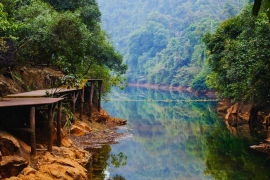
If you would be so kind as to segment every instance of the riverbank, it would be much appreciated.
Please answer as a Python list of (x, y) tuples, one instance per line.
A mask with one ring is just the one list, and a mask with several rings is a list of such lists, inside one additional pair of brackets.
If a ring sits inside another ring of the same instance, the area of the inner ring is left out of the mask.
[(147, 84), (149, 83), (144, 84), (131, 83), (127, 84), (132, 87), (135, 87), (146, 88), (159, 90), (172, 91), (184, 92), (191, 93), (198, 95), (203, 95), (210, 98), (216, 98), (216, 92), (211, 90), (199, 91), (195, 90), (190, 87), (180, 86), (176, 87), (167, 85), (155, 84)]
[(270, 112), (269, 104), (264, 104), (257, 105), (259, 104), (239, 102), (233, 103), (229, 100), (224, 100), (218, 103), (217, 111), (224, 120), (228, 128), (233, 135), (240, 136), (250, 138), (251, 134), (260, 134), (262, 138), (261, 142), (259, 144), (250, 146), (250, 148), (266, 154), (270, 156)]
[(19, 66), (11, 70), (6, 70), (2, 72), (0, 70), (0, 97), (7, 96), (5, 95), (19, 93), (27, 91), (35, 90), (40, 89), (46, 89), (50, 88), (57, 83), (64, 74), (60, 71), (50, 68), (44, 67), (33, 67)]
[[(41, 179), (51, 180), (58, 179), (68, 179), (72, 180), (77, 179), (88, 179), (86, 166), (94, 153), (84, 150), (90, 148), (99, 148), (103, 145), (117, 143), (117, 139), (125, 135), (116, 132), (117, 126), (126, 124), (125, 120), (110, 117), (103, 109), (101, 112), (94, 112), (90, 120), (85, 115), (82, 121), (77, 121), (69, 128), (62, 131), (62, 147), (53, 146), (53, 152), (46, 152), (44, 145), (39, 144), (37, 156), (33, 158), (30, 157), (30, 148), (27, 144), (15, 137), (7, 133), (2, 132), (0, 136), (0, 144), (5, 144), (5, 146), (0, 146), (1, 156), (1, 162), (0, 171), (1, 179), (10, 180), (18, 180)], [(54, 134), (55, 138), (56, 134)]]

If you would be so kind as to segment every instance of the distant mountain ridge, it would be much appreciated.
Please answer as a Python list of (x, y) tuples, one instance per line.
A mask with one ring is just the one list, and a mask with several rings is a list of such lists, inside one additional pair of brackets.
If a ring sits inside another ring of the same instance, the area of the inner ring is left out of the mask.
[(117, 48), (124, 56), (129, 68), (127, 75), (129, 82), (136, 83), (146, 83), (161, 84), (175, 86), (193, 86), (198, 89), (205, 89), (206, 87), (204, 83), (206, 75), (208, 71), (206, 59), (205, 47), (202, 38), (205, 33), (214, 31), (218, 23), (230, 17), (237, 15), (247, 2), (247, 0), (166, 0), (136, 0), (98, 0), (101, 12), (103, 13), (102, 20), (103, 26)]

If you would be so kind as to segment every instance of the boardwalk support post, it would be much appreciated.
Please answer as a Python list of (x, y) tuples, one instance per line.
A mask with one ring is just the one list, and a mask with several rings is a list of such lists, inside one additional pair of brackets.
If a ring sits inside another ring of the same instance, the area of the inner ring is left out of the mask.
[(50, 105), (49, 107), (49, 111), (48, 126), (48, 151), (51, 152), (52, 152), (52, 148), (53, 142), (52, 136), (53, 122), (53, 105)]
[(91, 81), (90, 89), (88, 90), (90, 90), (89, 99), (89, 120), (91, 118), (92, 112), (93, 101), (94, 87), (94, 83), (95, 82)]
[(35, 128), (35, 107), (31, 107), (30, 110), (30, 121), (31, 137), (31, 155), (35, 156), (36, 154), (36, 135), (35, 131), (36, 133)]
[(102, 80), (99, 80), (98, 83), (98, 109), (99, 113), (101, 109), (101, 96), (102, 84)]
[(61, 126), (62, 114), (61, 110), (62, 108), (62, 104), (60, 101), (58, 104), (57, 120), (57, 145), (60, 146), (61, 146), (62, 137), (61, 136)]
[(85, 94), (84, 96), (85, 92), (84, 88), (82, 88), (81, 93), (80, 107), (80, 119), (82, 120), (83, 119), (84, 105), (84, 98)]

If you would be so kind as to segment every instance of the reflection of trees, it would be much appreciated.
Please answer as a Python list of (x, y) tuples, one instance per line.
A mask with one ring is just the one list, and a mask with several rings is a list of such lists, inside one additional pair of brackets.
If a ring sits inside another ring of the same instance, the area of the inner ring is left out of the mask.
[(248, 143), (239, 138), (232, 135), (225, 129), (218, 128), (214, 130), (209, 134), (204, 137), (204, 141), (203, 148), (206, 161), (207, 168), (205, 172), (206, 174), (210, 175), (216, 179), (223, 179), (236, 180), (240, 179), (247, 180), (245, 179), (259, 180), (263, 180), (270, 179), (269, 168), (269, 163), (265, 158), (258, 155), (256, 156), (249, 151), (248, 147)]
[(122, 152), (121, 152), (117, 154), (111, 154), (111, 164), (116, 168), (120, 168), (118, 167), (125, 166), (127, 163), (127, 159), (128, 157)]
[[(230, 134), (221, 120), (217, 116), (214, 109), (215, 104), (208, 102), (112, 102), (106, 108), (113, 116), (128, 119), (131, 127), (135, 132), (134, 138), (136, 143), (126, 149), (125, 152), (134, 152), (129, 155), (129, 160), (140, 174), (133, 175), (135, 179), (153, 179), (157, 180), (162, 179), (180, 179), (184, 177), (190, 177), (202, 174), (218, 179), (238, 180), (239, 179), (267, 179), (269, 167), (264, 159), (249, 152), (248, 143), (244, 140)], [(170, 93), (154, 91), (143, 89), (129, 89), (133, 99), (137, 99), (136, 95), (142, 99), (144, 95), (149, 99), (195, 99), (191, 96), (183, 93)], [(143, 149), (143, 153), (133, 151), (135, 145), (138, 151)], [(157, 156), (159, 160), (156, 162)]]
[(113, 180), (125, 180), (125, 178), (119, 175), (115, 175), (113, 178)]
[[(134, 139), (142, 145), (145, 154), (136, 153), (130, 156), (129, 157), (129, 162), (132, 162), (136, 167), (136, 171), (140, 172), (141, 177), (137, 175), (134, 179), (139, 178), (137, 179), (143, 178), (159, 180), (160, 179), (175, 179), (183, 177), (190, 177), (194, 176), (194, 172), (199, 172), (204, 173), (200, 162), (198, 162), (197, 158), (190, 153), (186, 151), (187, 145), (187, 141), (192, 140), (197, 141), (197, 137), (200, 137), (202, 130), (205, 126), (211, 125), (213, 121), (212, 118), (215, 118), (213, 111), (209, 112), (213, 106), (212, 103), (198, 102), (116, 102), (112, 102), (107, 109), (114, 116), (127, 119), (130, 121), (130, 126), (135, 132)], [(168, 100), (175, 99), (182, 100), (195, 98), (185, 93), (172, 93), (153, 91), (148, 91), (144, 89), (137, 89), (138, 92), (131, 92), (132, 94), (136, 94), (141, 98), (144, 97), (140, 95), (146, 95), (148, 99)], [(126, 152), (133, 152), (134, 145), (126, 148)], [(137, 99), (134, 95), (131, 98)]]
[(100, 149), (95, 149), (93, 154), (91, 163), (89, 165), (88, 172), (88, 176), (89, 180), (103, 180), (105, 177), (104, 171), (105, 171), (108, 165), (108, 161), (110, 156), (111, 148), (109, 145), (105, 145)]
[[(117, 154), (109, 154), (111, 153), (111, 149), (110, 145), (104, 145), (102, 148), (98, 149), (91, 150), (89, 151), (93, 152), (92, 160), (88, 167), (88, 176), (89, 180), (103, 180), (105, 177), (105, 170), (106, 170), (108, 166), (112, 165), (113, 167), (118, 168), (126, 165), (127, 157), (123, 152), (121, 152)], [(117, 175), (112, 178), (115, 180), (124, 180), (125, 178), (119, 175)]]

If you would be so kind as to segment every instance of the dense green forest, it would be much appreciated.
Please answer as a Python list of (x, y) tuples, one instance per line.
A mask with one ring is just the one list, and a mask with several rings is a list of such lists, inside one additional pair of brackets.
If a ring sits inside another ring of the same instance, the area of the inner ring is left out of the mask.
[(121, 74), (125, 73), (127, 67), (122, 62), (122, 57), (113, 47), (109, 42), (107, 37), (100, 25), (100, 18), (101, 14), (95, 0), (79, 0), (77, 1), (69, 0), (0, 0), (0, 60), (1, 68), (6, 67), (10, 67), (20, 65), (46, 65), (60, 68), (65, 73), (76, 78), (101, 78), (105, 79), (107, 89), (121, 80)]
[(225, 21), (220, 25), (215, 33), (205, 35), (204, 39), (209, 53), (209, 65), (212, 70), (207, 80), (209, 86), (216, 89), (224, 97), (225, 97), (237, 100), (266, 102), (269, 98), (270, 78), (269, 70), (270, 66), (270, 53), (269, 49), (270, 43), (270, 31), (269, 20), (266, 13), (263, 12), (257, 17), (252, 16), (250, 6), (241, 12), (241, 14)]
[(238, 14), (243, 7), (248, 2), (245, 0), (226, 0), (222, 1), (218, 0), (151, 0), (147, 1), (141, 0), (136, 1), (132, 0), (98, 0), (103, 16), (102, 17), (103, 25), (105, 29), (118, 49), (123, 53), (125, 60), (129, 67), (128, 75), (129, 82), (150, 83), (162, 84), (176, 86), (192, 86), (197, 89), (206, 89), (205, 77), (209, 70), (206, 59), (207, 57), (205, 50), (205, 46), (202, 40), (203, 35), (207, 32), (214, 32), (218, 24), (222, 21)]
[[(207, 0), (203, 1), (199, 0), (153, 0), (147, 1), (139, 0), (135, 2), (131, 0), (122, 1), (116, 0), (81, 0), (77, 1), (67, 0), (0, 0), (0, 61), (1, 67), (10, 67), (18, 65), (46, 65), (60, 68), (63, 72), (76, 78), (104, 78), (108, 92), (110, 86), (121, 83), (123, 79), (121, 75), (126, 72), (127, 66), (123, 64), (123, 60), (129, 66), (127, 76), (130, 82), (163, 84), (173, 86), (191, 86), (195, 89), (202, 90), (209, 88), (217, 89), (222, 96), (237, 100), (253, 100), (264, 101), (269, 98), (269, 43), (269, 14), (267, 10), (270, 1), (254, 1), (253, 14), (258, 16), (252, 16), (252, 9), (247, 0), (240, 0), (236, 1), (230, 0), (221, 1)], [(101, 17), (105, 29), (108, 35), (101, 29)], [(113, 48), (112, 43), (119, 50), (121, 54)]]

